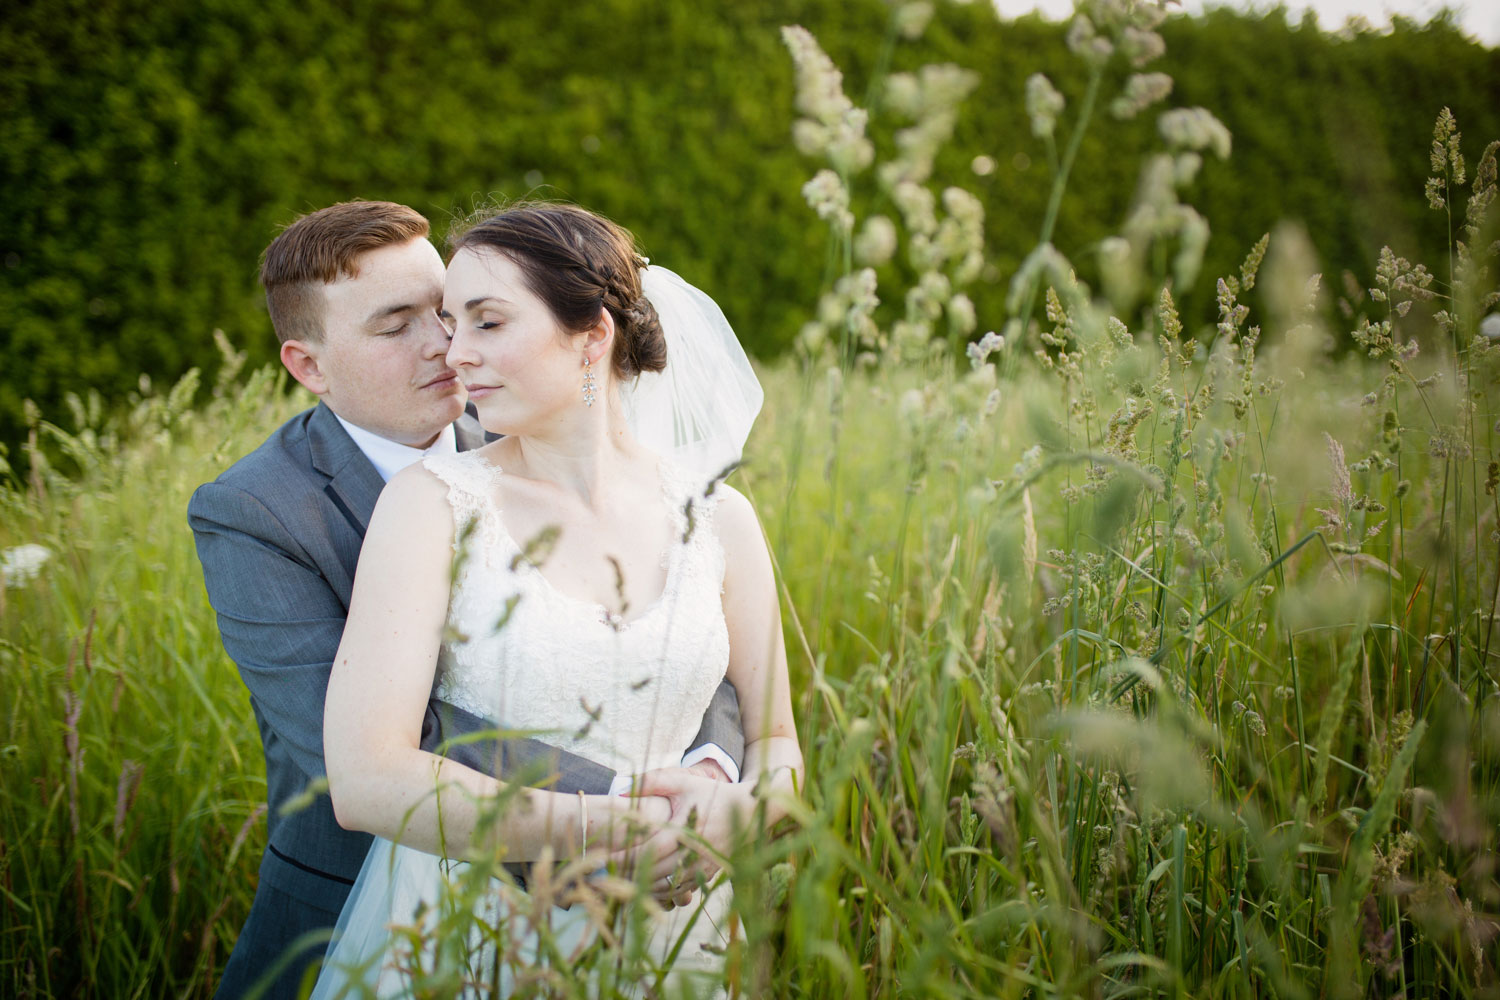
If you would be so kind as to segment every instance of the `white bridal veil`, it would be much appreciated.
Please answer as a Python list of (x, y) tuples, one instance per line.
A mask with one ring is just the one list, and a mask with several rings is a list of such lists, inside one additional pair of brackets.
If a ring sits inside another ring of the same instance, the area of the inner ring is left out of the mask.
[(667, 268), (651, 265), (642, 270), (642, 289), (658, 313), (666, 342), (666, 368), (660, 373), (641, 373), (634, 382), (622, 387), (621, 398), (627, 420), (638, 442), (668, 458), (705, 484), (741, 458), (746, 439), (763, 402), (763, 392), (745, 353), (722, 311), (712, 298)]

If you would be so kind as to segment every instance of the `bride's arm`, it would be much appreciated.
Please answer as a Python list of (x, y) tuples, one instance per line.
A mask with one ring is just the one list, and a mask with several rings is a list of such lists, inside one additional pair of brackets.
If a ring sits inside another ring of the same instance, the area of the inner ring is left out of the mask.
[(785, 813), (778, 791), (793, 794), (801, 785), (803, 762), (793, 716), (786, 654), (775, 580), (766, 539), (750, 502), (736, 490), (721, 486), (723, 493), (714, 519), (725, 554), (724, 609), (729, 638), (730, 652), (727, 677), (738, 692), (747, 744), (742, 783), (753, 785), (764, 775), (769, 822), (774, 822)]
[[(449, 602), (454, 530), (445, 484), (418, 465), (394, 477), (382, 493), (371, 520), (360, 557), (346, 625), (329, 680), (324, 719), (324, 755), (332, 807), (340, 825), (386, 837), (431, 853), (461, 854), (471, 846), (483, 803), (503, 787), (495, 778), (418, 748), (423, 716), (431, 691)], [(548, 845), (560, 857), (578, 853), (579, 818), (586, 811), (589, 845), (622, 842), (629, 808), (624, 800), (603, 796), (580, 797), (526, 788), (518, 793), (522, 801), (494, 829), (495, 840), (506, 846), (506, 861), (534, 861)], [(668, 813), (660, 798), (640, 801), (637, 813), (662, 822)]]

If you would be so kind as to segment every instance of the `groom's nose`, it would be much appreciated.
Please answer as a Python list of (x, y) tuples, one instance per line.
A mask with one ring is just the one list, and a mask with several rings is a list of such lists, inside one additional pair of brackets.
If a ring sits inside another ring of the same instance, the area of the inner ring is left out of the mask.
[(437, 313), (433, 312), (427, 315), (423, 320), (422, 333), (422, 355), (424, 359), (434, 359), (443, 357), (447, 353), (449, 346), (449, 330)]

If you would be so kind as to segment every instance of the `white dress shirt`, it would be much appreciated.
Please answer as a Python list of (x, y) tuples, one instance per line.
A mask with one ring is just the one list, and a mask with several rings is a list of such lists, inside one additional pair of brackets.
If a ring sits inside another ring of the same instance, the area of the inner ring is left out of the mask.
[(451, 424), (445, 426), (431, 446), (424, 449), (412, 447), (390, 440), (354, 424), (335, 414), (339, 422), (360, 450), (371, 462), (384, 481), (388, 482), (394, 475), (429, 455), (453, 454), (457, 452), (456, 432)]
[[(360, 450), (371, 462), (384, 481), (388, 482), (394, 475), (430, 455), (452, 454), (457, 451), (456, 433), (451, 424), (444, 427), (433, 444), (424, 449), (412, 447), (388, 439), (349, 422), (335, 413), (336, 418)], [(682, 766), (686, 768), (705, 760), (712, 760), (720, 766), (731, 782), (739, 781), (739, 770), (733, 759), (717, 744), (707, 743), (692, 750), (683, 757)], [(629, 791), (632, 776), (618, 774), (611, 785), (610, 794), (621, 795)]]

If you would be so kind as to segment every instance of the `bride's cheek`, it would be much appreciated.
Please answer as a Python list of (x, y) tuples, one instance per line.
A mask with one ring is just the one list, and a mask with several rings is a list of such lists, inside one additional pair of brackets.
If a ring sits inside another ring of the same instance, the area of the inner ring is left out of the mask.
[(517, 377), (526, 375), (535, 365), (540, 350), (533, 348), (514, 350), (499, 357), (496, 364), (497, 371), (504, 376)]

